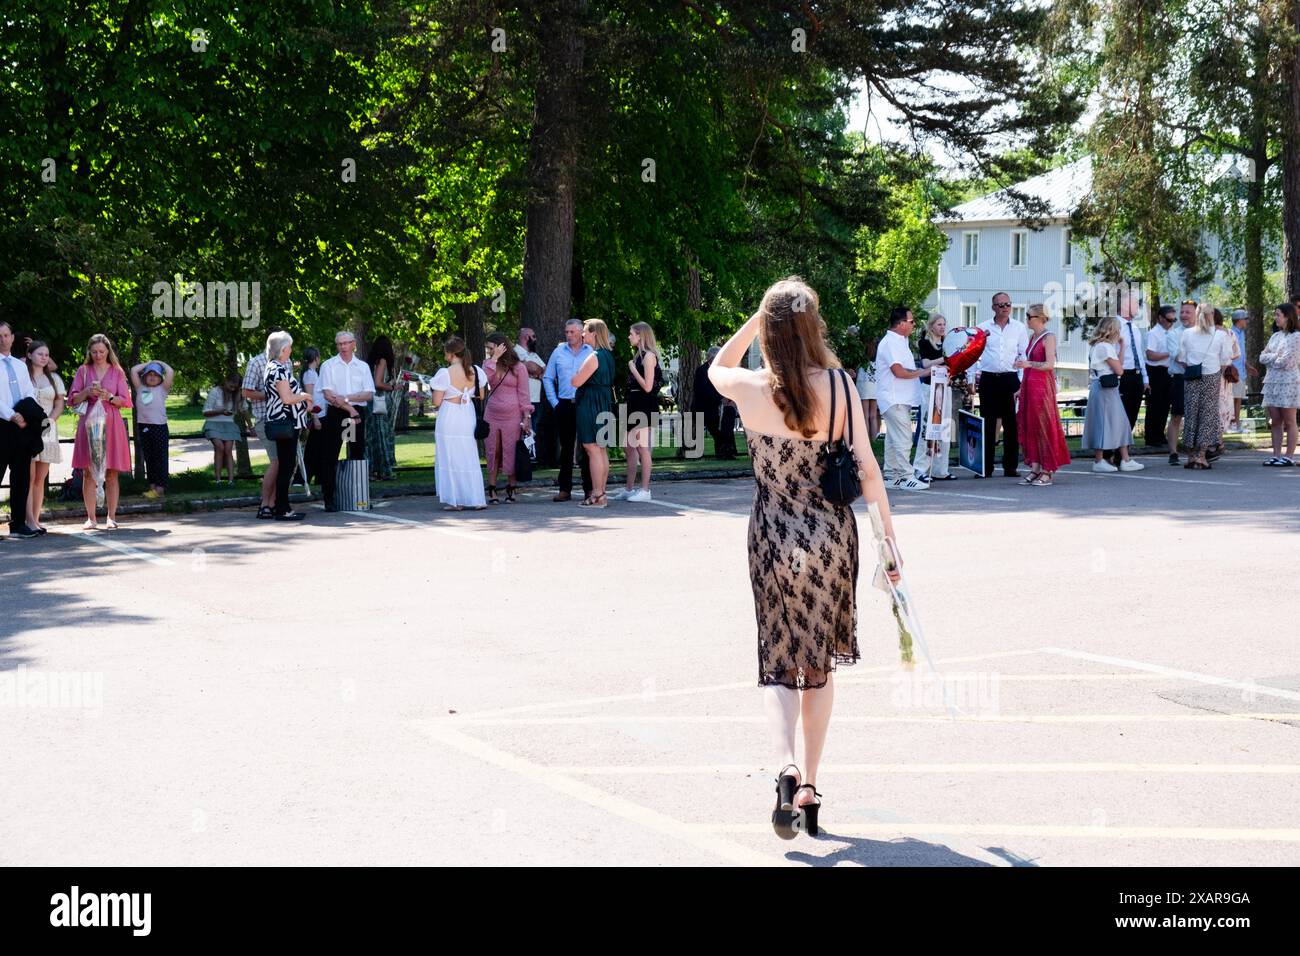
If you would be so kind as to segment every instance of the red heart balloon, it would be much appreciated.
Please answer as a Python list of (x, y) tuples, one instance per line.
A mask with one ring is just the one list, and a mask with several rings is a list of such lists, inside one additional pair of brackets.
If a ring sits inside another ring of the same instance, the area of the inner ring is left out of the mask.
[(948, 332), (944, 337), (943, 346), (946, 367), (950, 376), (955, 377), (961, 375), (978, 361), (986, 346), (988, 336), (985, 330), (977, 328), (959, 327)]

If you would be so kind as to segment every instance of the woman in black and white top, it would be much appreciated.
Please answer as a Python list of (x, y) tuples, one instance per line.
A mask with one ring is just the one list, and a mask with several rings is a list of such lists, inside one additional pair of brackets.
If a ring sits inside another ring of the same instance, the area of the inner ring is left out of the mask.
[(265, 420), (267, 437), (276, 443), (277, 458), (282, 463), (277, 473), (275, 503), (272, 516), (277, 520), (301, 520), (304, 516), (291, 510), (289, 502), (289, 489), (295, 469), (299, 430), (307, 426), (312, 396), (304, 391), (292, 373), (290, 361), (293, 339), (287, 332), (277, 331), (268, 336), (266, 350), (268, 362), (264, 389), (267, 403)]

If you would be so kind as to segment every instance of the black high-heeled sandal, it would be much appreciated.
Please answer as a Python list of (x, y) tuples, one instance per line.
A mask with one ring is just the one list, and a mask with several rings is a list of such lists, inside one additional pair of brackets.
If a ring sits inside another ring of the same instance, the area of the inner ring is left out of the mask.
[(513, 484), (508, 484), (505, 489), (505, 503), (516, 503), (515, 492), (517, 486)]
[(799, 777), (784, 772), (792, 767), (798, 774), (798, 766), (791, 764), (781, 768), (776, 783), (777, 800), (771, 818), (774, 831), (778, 837), (787, 840), (794, 839), (798, 832), (795, 825), (798, 814), (794, 807), (794, 796), (798, 788)]
[(814, 803), (809, 803), (795, 808), (795, 818), (793, 826), (796, 831), (805, 832), (814, 837), (819, 835), (818, 816), (821, 795), (812, 784), (803, 784), (795, 790), (810, 789), (818, 800)]
[(492, 504), (499, 504), (500, 502), (497, 495), (497, 489), (495, 485), (485, 485), (485, 491), (487, 503)]

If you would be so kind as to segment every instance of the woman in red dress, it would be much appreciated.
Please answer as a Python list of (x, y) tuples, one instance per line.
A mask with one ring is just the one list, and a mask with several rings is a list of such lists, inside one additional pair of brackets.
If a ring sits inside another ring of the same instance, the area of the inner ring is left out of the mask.
[(1058, 416), (1054, 370), (1056, 358), (1056, 340), (1054, 334), (1046, 330), (1048, 319), (1043, 304), (1028, 306), (1026, 320), (1029, 330), (1030, 342), (1025, 359), (1017, 360), (1016, 367), (1024, 370), (1017, 417), (1017, 427), (1023, 456), (1031, 472), (1021, 483), (1039, 486), (1051, 486), (1053, 472), (1070, 463), (1071, 457)]

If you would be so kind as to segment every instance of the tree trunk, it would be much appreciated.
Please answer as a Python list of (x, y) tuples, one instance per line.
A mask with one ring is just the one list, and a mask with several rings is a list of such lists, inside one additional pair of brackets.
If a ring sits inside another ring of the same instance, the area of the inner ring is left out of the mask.
[(1264, 324), (1265, 304), (1264, 297), (1265, 275), (1263, 236), (1265, 217), (1269, 214), (1265, 204), (1264, 182), (1268, 169), (1269, 118), (1268, 113), (1268, 57), (1270, 44), (1268, 35), (1257, 25), (1252, 44), (1253, 80), (1250, 89), (1249, 152), (1253, 167), (1251, 180), (1247, 183), (1244, 245), (1246, 308), (1250, 315), (1246, 331), (1246, 362), (1248, 370), (1255, 367), (1256, 373), (1247, 375), (1247, 392), (1253, 394), (1263, 389), (1258, 359), (1267, 338)]
[(144, 480), (146, 476), (144, 456), (141, 451), (140, 434), (140, 424), (138, 418), (138, 405), (139, 397), (129, 375), (129, 369), (133, 367), (140, 362), (141, 341), (141, 333), (133, 327), (130, 351), (127, 361), (127, 385), (131, 396), (132, 406), (131, 417), (133, 462), (133, 475), (138, 480)]
[(529, 154), (529, 195), (527, 204), (521, 324), (535, 329), (545, 358), (563, 338), (563, 324), (569, 316), (572, 277), (576, 173), (579, 151), (579, 104), (584, 47), (582, 29), (587, 0), (556, 0), (539, 11), (538, 32), (539, 62)]
[(471, 357), (476, 364), (483, 365), (485, 352), (485, 337), (484, 318), (487, 300), (483, 297), (471, 302), (451, 304), (453, 311), (456, 316), (458, 335), (465, 341)]
[[(1286, 89), (1285, 107), (1283, 111), (1282, 134), (1283, 143), (1281, 172), (1283, 195), (1284, 279), (1287, 299), (1293, 300), (1300, 295), (1300, 43), (1293, 43), (1284, 49), (1283, 72)], [(1300, 34), (1300, 0), (1289, 0), (1287, 20), (1293, 34)]]
[(678, 382), (676, 396), (678, 406), (683, 418), (688, 414), (693, 401), (694, 377), (701, 363), (701, 354), (696, 335), (699, 328), (699, 312), (701, 308), (700, 278), (698, 265), (688, 251), (687, 294), (687, 316), (681, 327), (678, 351)]

